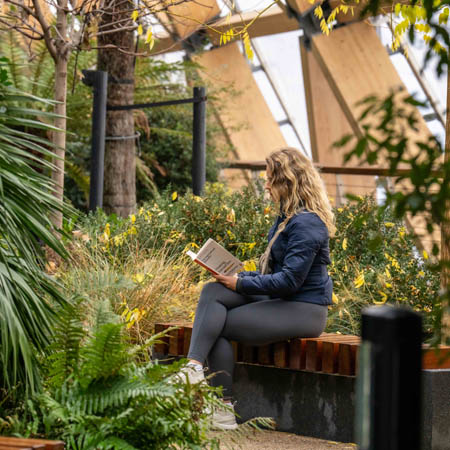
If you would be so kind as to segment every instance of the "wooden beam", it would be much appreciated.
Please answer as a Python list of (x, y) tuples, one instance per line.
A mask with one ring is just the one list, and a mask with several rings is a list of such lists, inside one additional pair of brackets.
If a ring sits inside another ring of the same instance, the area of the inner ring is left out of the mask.
[[(382, 176), (384, 177), (389, 176), (389, 168), (373, 167), (357, 167), (337, 166), (327, 165), (319, 163), (314, 163), (314, 165), (321, 173), (332, 174), (375, 176)], [(224, 167), (238, 169), (246, 169), (260, 171), (264, 171), (266, 168), (266, 162), (262, 160), (257, 160), (253, 161), (247, 160), (218, 160), (219, 164)], [(409, 174), (411, 170), (403, 169), (397, 169), (394, 174), (394, 176), (404, 176)], [(435, 170), (431, 173), (436, 176), (442, 176), (442, 171)]]
[(171, 25), (180, 39), (184, 39), (188, 37), (199, 29), (203, 27), (203, 24), (209, 23), (211, 20), (220, 14), (220, 9), (215, 0), (202, 0), (201, 2), (195, 1), (186, 1), (174, 6), (168, 6), (167, 15)]
[[(250, 37), (252, 38), (281, 33), (298, 30), (299, 26), (298, 21), (294, 18), (290, 18), (279, 6), (275, 5), (257, 18), (249, 28)], [(211, 27), (220, 32), (224, 32), (228, 30), (232, 27), (239, 30), (254, 20), (259, 13), (252, 11), (233, 15), (230, 20), (223, 18), (211, 24)], [(219, 45), (220, 35), (213, 31), (207, 30), (209, 37), (214, 45)]]
[[(286, 13), (279, 7), (275, 5), (258, 18), (249, 28), (249, 33), (252, 38), (281, 33), (299, 30), (299, 25), (296, 19), (288, 17)], [(228, 22), (226, 18), (222, 18), (209, 24), (216, 32), (206, 28), (206, 31), (213, 45), (218, 46), (220, 39), (218, 32), (224, 32), (230, 29), (230, 25), (239, 30), (257, 17), (257, 12), (252, 11), (240, 14), (234, 14)], [(177, 51), (182, 49), (181, 43), (172, 37), (167, 33), (160, 33), (156, 42), (153, 53), (161, 53), (173, 51)], [(172, 22), (168, 23), (166, 19), (159, 19), (164, 22), (164, 26), (171, 27)], [(200, 28), (205, 30), (205, 27)]]
[[(240, 52), (237, 44), (233, 43), (195, 56), (194, 61), (200, 64), (203, 68), (199, 73), (203, 80), (210, 86), (208, 95), (211, 99), (215, 94), (221, 106), (220, 118), (240, 159), (263, 159), (276, 148), (286, 145), (283, 135), (254, 79), (250, 67), (244, 57)], [(231, 91), (238, 89), (238, 95)]]
[(343, 149), (333, 148), (333, 144), (347, 134), (352, 134), (351, 126), (313, 53), (305, 48), (304, 38), (300, 38), (300, 48), (305, 94), (312, 154), (312, 158), (315, 163), (327, 166), (334, 166), (336, 170), (329, 172), (322, 171), (322, 176), (329, 195), (337, 206), (346, 202), (345, 194), (361, 195), (374, 194), (376, 190), (376, 181), (372, 172), (347, 172), (342, 166), (344, 157)]

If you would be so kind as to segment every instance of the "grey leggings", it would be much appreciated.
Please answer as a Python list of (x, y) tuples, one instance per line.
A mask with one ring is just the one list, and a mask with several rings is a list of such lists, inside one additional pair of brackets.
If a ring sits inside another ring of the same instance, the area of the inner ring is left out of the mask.
[(281, 341), (295, 337), (318, 337), (325, 328), (328, 308), (322, 305), (278, 299), (271, 299), (267, 296), (245, 296), (229, 289), (217, 282), (205, 284), (197, 307), (188, 357), (203, 363), (207, 360), (210, 371), (217, 374), (213, 377), (212, 382), (215, 386), (222, 386), (224, 397), (232, 397), (232, 381), (234, 365), (234, 355), (230, 340), (252, 345), (263, 345)]

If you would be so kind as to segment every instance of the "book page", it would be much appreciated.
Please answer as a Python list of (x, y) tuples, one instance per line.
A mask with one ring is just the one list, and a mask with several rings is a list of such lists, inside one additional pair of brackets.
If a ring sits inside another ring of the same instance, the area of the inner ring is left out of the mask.
[(207, 241), (199, 251), (196, 256), (195, 260), (215, 272), (224, 275), (231, 276), (238, 272), (243, 266), (243, 264), (229, 252), (214, 240), (210, 238)]

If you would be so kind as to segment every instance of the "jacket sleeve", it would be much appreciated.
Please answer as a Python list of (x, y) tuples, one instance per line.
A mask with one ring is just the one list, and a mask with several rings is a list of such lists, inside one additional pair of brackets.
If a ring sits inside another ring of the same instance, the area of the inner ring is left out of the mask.
[(261, 274), (260, 273), (259, 271), (242, 271), (237, 274), (239, 278), (250, 276), (251, 277)]
[(288, 240), (285, 254), (282, 265), (282, 271), (273, 274), (248, 276), (241, 276), (237, 285), (237, 292), (244, 294), (268, 294), (283, 297), (289, 296), (297, 292), (302, 285), (311, 267), (315, 257), (320, 248), (320, 243), (316, 238), (314, 227), (302, 224), (298, 222), (293, 224), (288, 233)]

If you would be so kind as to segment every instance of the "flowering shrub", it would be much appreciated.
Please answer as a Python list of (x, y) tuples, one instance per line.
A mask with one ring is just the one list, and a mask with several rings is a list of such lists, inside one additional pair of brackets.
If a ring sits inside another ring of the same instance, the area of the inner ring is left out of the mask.
[(244, 188), (241, 192), (232, 192), (221, 183), (206, 184), (204, 197), (195, 196), (190, 193), (180, 196), (176, 192), (163, 194), (157, 202), (146, 204), (126, 220), (112, 216), (108, 217), (99, 211), (95, 216), (91, 216), (83, 224), (90, 238), (90, 245), (98, 246), (121, 260), (125, 260), (133, 248), (143, 251), (169, 245), (174, 252), (182, 253), (189, 248), (198, 248), (210, 237), (221, 243), (227, 249), (243, 260), (255, 258), (264, 251), (267, 241), (267, 233), (273, 221), (274, 209), (264, 197), (263, 192), (259, 185)]
[[(154, 203), (145, 205), (127, 219), (123, 219), (98, 213), (88, 218), (83, 225), (88, 237), (87, 249), (102, 254), (112, 266), (125, 270), (137, 286), (133, 293), (126, 293), (127, 302), (121, 311), (130, 320), (131, 326), (141, 324), (140, 333), (149, 332), (155, 319), (192, 320), (196, 302), (203, 283), (210, 274), (192, 263), (185, 253), (188, 248), (196, 249), (211, 236), (246, 263), (246, 270), (255, 270), (256, 261), (267, 245), (267, 233), (275, 217), (274, 207), (264, 197), (260, 186), (246, 188), (239, 192), (231, 192), (223, 184), (207, 184), (204, 197), (196, 197), (189, 193), (181, 197), (175, 192), (167, 193)], [(327, 331), (359, 334), (361, 308), (384, 303), (407, 305), (424, 313), (425, 334), (431, 336), (439, 314), (433, 302), (439, 290), (439, 275), (427, 263), (428, 255), (417, 251), (411, 236), (401, 222), (394, 219), (389, 210), (377, 214), (375, 201), (369, 196), (335, 210), (337, 230), (336, 235), (330, 239), (330, 254), (332, 261), (328, 271), (334, 282), (333, 305), (330, 309)]]
[(334, 282), (334, 307), (330, 310), (329, 331), (340, 331), (350, 333), (358, 333), (360, 311), (363, 306), (382, 304), (386, 302), (399, 305), (406, 305), (424, 313), (424, 330), (428, 336), (432, 334), (434, 328), (438, 323), (436, 319), (439, 313), (433, 303), (438, 293), (440, 281), (438, 272), (434, 271), (428, 261), (428, 255), (425, 251), (420, 254), (416, 248), (412, 238), (401, 221), (395, 220), (388, 209), (377, 214), (376, 203), (370, 196), (336, 209), (337, 234), (330, 241), (330, 250), (332, 261), (329, 272)]

